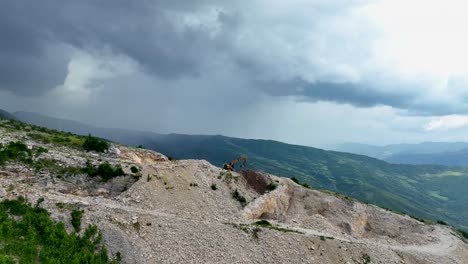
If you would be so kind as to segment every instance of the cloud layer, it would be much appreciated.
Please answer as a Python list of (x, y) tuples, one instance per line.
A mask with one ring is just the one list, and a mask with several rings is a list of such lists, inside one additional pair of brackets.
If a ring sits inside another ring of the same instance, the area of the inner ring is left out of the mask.
[[(378, 10), (377, 2), (361, 1), (295, 1), (286, 5), (280, 2), (256, 0), (249, 6), (242, 2), (199, 1), (89, 1), (68, 2), (49, 0), (39, 2), (31, 1), (27, 4), (9, 0), (3, 2), (0, 15), (0, 32), (5, 40), (0, 44), (1, 68), (1, 87), (24, 95), (37, 95), (63, 83), (65, 79), (70, 47), (94, 53), (105, 52), (120, 56), (125, 56), (136, 62), (144, 72), (157, 78), (177, 80), (183, 78), (207, 78), (220, 67), (230, 68), (238, 72), (236, 78), (243, 78), (255, 89), (260, 89), (273, 95), (304, 97), (305, 100), (347, 103), (361, 107), (380, 105), (435, 114), (444, 112), (441, 106), (449, 101), (440, 100), (435, 107), (428, 107), (435, 98), (424, 98), (428, 90), (441, 89), (451, 91), (451, 87), (439, 87), (451, 84), (451, 76), (444, 85), (431, 80), (408, 79), (405, 75), (398, 76), (399, 69), (379, 69), (387, 66), (381, 58), (384, 48), (372, 44), (383, 39), (377, 23), (365, 12)], [(454, 111), (466, 112), (468, 107), (459, 101), (458, 107), (451, 107)], [(388, 2), (380, 1), (383, 6)]]
[[(264, 0), (244, 1), (184, 0), (134, 1), (68, 1), (50, 0), (21, 2), (13, 0), (4, 0), (0, 5), (0, 92), (3, 96), (0, 102), (19, 109), (22, 104), (12, 105), (11, 101), (34, 101), (33, 105), (53, 112), (59, 109), (68, 116), (90, 121), (108, 117), (117, 111), (122, 119), (110, 118), (114, 124), (126, 120), (126, 125), (143, 125), (129, 120), (159, 110), (159, 116), (151, 116), (152, 129), (200, 133), (237, 131), (233, 123), (239, 123), (260, 109), (275, 107), (291, 113), (285, 106), (309, 104), (303, 111), (324, 110), (324, 104), (341, 105), (336, 111), (341, 111), (349, 106), (361, 114), (361, 107), (373, 118), (375, 113), (392, 111), (393, 119), (403, 121), (407, 117), (419, 124), (420, 131), (430, 119), (456, 114), (468, 114), (467, 72), (468, 67), (464, 26), (468, 20), (459, 11), (467, 5), (460, 1), (449, 0), (441, 4), (417, 0), (411, 4), (398, 0), (306, 0), (278, 1)], [(275, 119), (262, 115), (255, 121), (250, 118), (250, 127), (259, 120)], [(435, 121), (424, 128), (433, 130), (439, 124)], [(117, 104), (124, 105), (129, 109), (116, 111)], [(446, 16), (440, 16), (440, 9), (448, 11)], [(211, 123), (207, 119), (218, 120)]]

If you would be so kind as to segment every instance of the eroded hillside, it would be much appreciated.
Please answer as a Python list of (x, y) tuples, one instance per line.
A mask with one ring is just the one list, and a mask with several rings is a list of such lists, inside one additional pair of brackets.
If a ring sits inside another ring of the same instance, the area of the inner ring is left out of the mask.
[[(23, 142), (33, 154), (27, 159), (20, 158), (6, 161), (0, 168), (0, 198), (5, 199), (16, 199), (22, 195), (33, 204), (42, 198), (40, 206), (48, 210), (54, 220), (64, 222), (68, 232), (73, 232), (70, 216), (71, 208), (84, 210), (81, 226), (96, 225), (102, 234), (103, 241), (112, 257), (121, 254), (123, 263), (461, 263), (468, 263), (468, 246), (457, 233), (447, 226), (426, 224), (407, 216), (401, 215), (370, 205), (363, 204), (348, 198), (303, 187), (289, 179), (248, 171), (241, 174), (220, 169), (203, 160), (187, 160), (171, 161), (164, 156), (152, 151), (112, 144), (106, 153), (86, 152), (80, 148), (83, 138), (0, 120), (0, 143)], [(98, 174), (107, 171), (98, 167), (106, 163), (113, 170), (122, 169), (124, 175), (112, 174), (108, 179)]]

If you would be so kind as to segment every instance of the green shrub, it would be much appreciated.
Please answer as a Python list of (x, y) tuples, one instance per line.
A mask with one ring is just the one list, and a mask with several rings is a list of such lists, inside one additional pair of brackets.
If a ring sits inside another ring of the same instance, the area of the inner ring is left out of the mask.
[(441, 225), (448, 225), (445, 221), (439, 220), (436, 222)]
[(73, 209), (71, 213), (71, 223), (77, 233), (80, 232), (81, 228), (81, 221), (84, 211), (76, 209)]
[(217, 190), (217, 186), (214, 182), (211, 186), (212, 191), (213, 190)]
[(20, 161), (27, 164), (31, 164), (33, 162), (32, 159), (32, 154), (31, 150), (23, 143), (18, 141), (16, 142), (11, 142), (4, 146), (0, 144), (0, 164), (2, 164), (6, 162), (11, 160), (16, 161)]
[[(102, 238), (95, 226), (88, 226), (82, 237), (77, 233), (68, 234), (62, 222), (56, 223), (51, 219), (48, 211), (42, 208), (36, 208), (26, 204), (24, 200), (5, 200), (0, 203), (0, 246), (0, 263), (4, 264), (17, 263), (91, 263), (95, 264), (116, 263), (118, 262), (109, 260), (106, 247), (102, 245)], [(11, 215), (16, 215), (21, 216), (17, 221)]]
[(48, 149), (41, 147), (39, 147), (35, 149), (35, 157), (39, 157), (40, 155), (44, 153), (48, 153)]
[(304, 183), (303, 184), (299, 184), (302, 186), (306, 188), (311, 189), (311, 188), (308, 184)]
[(269, 183), (267, 186), (267, 190), (269, 191), (272, 191), (276, 189), (278, 185), (272, 182), (273, 183)]
[(237, 189), (232, 193), (232, 197), (236, 200), (240, 202), (242, 206), (245, 206), (247, 203), (246, 198), (241, 195), (240, 194)]
[(272, 225), (269, 221), (265, 220), (262, 220), (255, 222), (254, 225), (265, 227), (271, 227)]
[(0, 264), (16, 264), (16, 262), (12, 257), (3, 255), (0, 254)]
[(101, 177), (104, 182), (108, 181), (114, 177), (123, 176), (126, 174), (120, 166), (115, 167), (115, 168), (111, 166), (108, 162), (105, 162), (101, 164), (96, 168), (91, 165), (89, 161), (88, 161), (86, 166), (82, 171), (92, 177), (99, 176)]
[(367, 254), (363, 254), (362, 257), (361, 256), (363, 262), (361, 263), (366, 264), (372, 263), (371, 262), (371, 257)]
[(46, 200), (42, 197), (40, 197), (36, 202), (35, 208), (36, 207), (38, 207)]
[(22, 199), (12, 200), (6, 200), (1, 203), (6, 209), (7, 210), (9, 214), (16, 216), (24, 215), (26, 212), (27, 206), (24, 198), (20, 198)]
[(138, 168), (134, 166), (131, 167), (131, 172), (135, 174), (139, 172)]
[(297, 184), (299, 184), (299, 182), (297, 178), (296, 177), (292, 177), (291, 180)]
[(107, 151), (109, 147), (109, 144), (105, 141), (97, 138), (90, 135), (88, 135), (88, 136), (84, 142), (83, 145), (83, 149), (87, 151), (93, 151), (100, 152), (102, 153)]

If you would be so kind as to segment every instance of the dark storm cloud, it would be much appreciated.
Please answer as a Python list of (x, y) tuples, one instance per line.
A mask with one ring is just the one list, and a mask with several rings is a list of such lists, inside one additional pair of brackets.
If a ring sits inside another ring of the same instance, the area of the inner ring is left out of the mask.
[[(463, 96), (458, 99), (452, 99), (450, 102), (437, 100), (437, 98), (423, 98), (423, 94), (418, 91), (425, 90), (423, 85), (413, 82), (407, 82), (382, 80), (373, 82), (352, 83), (348, 82), (343, 83), (323, 82), (321, 81), (313, 83), (297, 78), (291, 81), (257, 81), (257, 86), (261, 88), (266, 92), (274, 96), (295, 96), (300, 100), (313, 102), (322, 101), (336, 102), (342, 104), (349, 104), (358, 107), (364, 108), (378, 106), (390, 106), (407, 111), (400, 113), (409, 116), (420, 116), (449, 115), (455, 113), (468, 113), (468, 105), (466, 105)], [(385, 83), (377, 87), (378, 83)]]
[[(464, 102), (459, 102), (455, 105), (442, 101), (421, 99), (424, 95), (424, 89), (415, 85), (388, 78), (368, 77), (380, 74), (359, 67), (372, 53), (367, 41), (373, 39), (361, 20), (353, 21), (347, 18), (348, 10), (367, 1), (324, 0), (304, 1), (293, 1), (297, 6), (277, 1), (252, 1), (176, 0), (138, 1), (116, 0), (101, 1), (87, 0), (73, 1), (51, 0), (5, 0), (0, 2), (0, 89), (11, 91), (17, 94), (32, 96), (42, 94), (63, 83), (68, 73), (68, 64), (75, 50), (93, 53), (106, 52), (116, 56), (123, 56), (138, 64), (138, 72), (175, 85), (181, 80), (202, 80), (183, 83), (201, 94), (213, 93), (211, 77), (220, 74), (220, 69), (231, 72), (226, 79), (216, 81), (219, 93), (228, 94), (227, 88), (239, 84), (244, 88), (279, 96), (295, 96), (307, 101), (326, 101), (363, 107), (386, 105), (420, 114), (445, 114), (449, 111), (468, 112)], [(359, 76), (355, 82), (345, 73), (348, 69)], [(201, 20), (211, 16), (207, 21), (190, 21), (191, 16)], [(191, 87), (192, 83), (203, 83), (204, 85)], [(305, 81), (314, 78), (315, 82)]]
[[(222, 44), (222, 40), (210, 38), (209, 32), (197, 27), (183, 27), (179, 30), (173, 22), (178, 11), (195, 10), (201, 1), (87, 1), (23, 1), (23, 2), (9, 0), (1, 2), (0, 15), (0, 66), (0, 88), (10, 90), (19, 94), (37, 95), (62, 83), (66, 75), (67, 61), (66, 54), (57, 54), (49, 50), (58, 44), (71, 46), (85, 50), (93, 50), (110, 49), (111, 52), (127, 56), (139, 63), (146, 70), (163, 78), (177, 78), (184, 75), (195, 76), (199, 75), (204, 61), (215, 55), (217, 48)], [(228, 24), (230, 17), (220, 11), (220, 23)]]
[(368, 84), (343, 83), (321, 82), (312, 83), (301, 79), (296, 79), (292, 81), (282, 82), (257, 82), (258, 86), (262, 87), (267, 92), (275, 96), (296, 96), (308, 101), (330, 101), (340, 103), (350, 104), (359, 107), (370, 107), (382, 105), (390, 105), (399, 108), (406, 108), (411, 105), (417, 95), (410, 93), (394, 93), (384, 90), (379, 90), (368, 86)]
[[(58, 84), (62, 83), (66, 72), (67, 60), (61, 52), (62, 48), (56, 43), (50, 43), (47, 38), (47, 32), (40, 26), (34, 26), (40, 23), (39, 16), (35, 16), (33, 12), (24, 12), (24, 4), (11, 5), (11, 1), (4, 1), (0, 10), (0, 89), (4, 89), (12, 91), (19, 94), (28, 95), (36, 95)], [(52, 52), (52, 48), (57, 49)]]
[(83, 4), (83, 2), (63, 9), (62, 14), (67, 18), (56, 31), (58, 37), (81, 48), (98, 48), (108, 47), (115, 53), (125, 54), (136, 61), (152, 73), (164, 78), (175, 78), (185, 75), (199, 75), (203, 63), (209, 55), (216, 52), (216, 40), (209, 38), (209, 33), (195, 27), (185, 27), (178, 29), (173, 21), (175, 13), (170, 12), (173, 7), (182, 8), (182, 1), (175, 1), (175, 3), (146, 1), (140, 2), (136, 5), (131, 2), (125, 2), (119, 1), (111, 6), (105, 5)]

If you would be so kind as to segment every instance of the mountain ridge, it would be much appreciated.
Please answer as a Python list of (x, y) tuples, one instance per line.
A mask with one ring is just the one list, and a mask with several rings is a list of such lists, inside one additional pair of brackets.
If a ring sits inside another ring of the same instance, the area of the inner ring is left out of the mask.
[(420, 153), (399, 153), (391, 156), (386, 159), (387, 161), (392, 163), (421, 165), (428, 164), (439, 164), (449, 166), (468, 166), (468, 148), (462, 148), (464, 149), (453, 151), (449, 151), (437, 153), (426, 153), (428, 154)]
[(459, 210), (468, 206), (464, 203), (468, 197), (462, 186), (468, 186), (468, 168), (436, 166), (430, 165), (422, 166), (390, 164), (384, 161), (361, 155), (331, 151), (310, 147), (282, 143), (277, 141), (233, 138), (221, 136), (196, 136), (177, 134), (166, 135), (146, 132), (110, 129), (99, 129), (82, 133), (86, 135), (91, 132), (93, 135), (130, 145), (137, 146), (141, 145), (177, 159), (205, 159), (217, 166), (221, 165), (244, 153), (248, 158), (247, 167), (281, 176), (294, 177), (315, 188), (328, 190), (394, 210), (435, 221), (441, 220), (460, 227), (468, 227), (468, 210)]
[(401, 164), (424, 165), (464, 166), (468, 166), (468, 142), (423, 142), (416, 144), (397, 144), (382, 146), (377, 146), (355, 143), (346, 143), (334, 147), (334, 149), (351, 153), (362, 154), (384, 160), (390, 163)]

